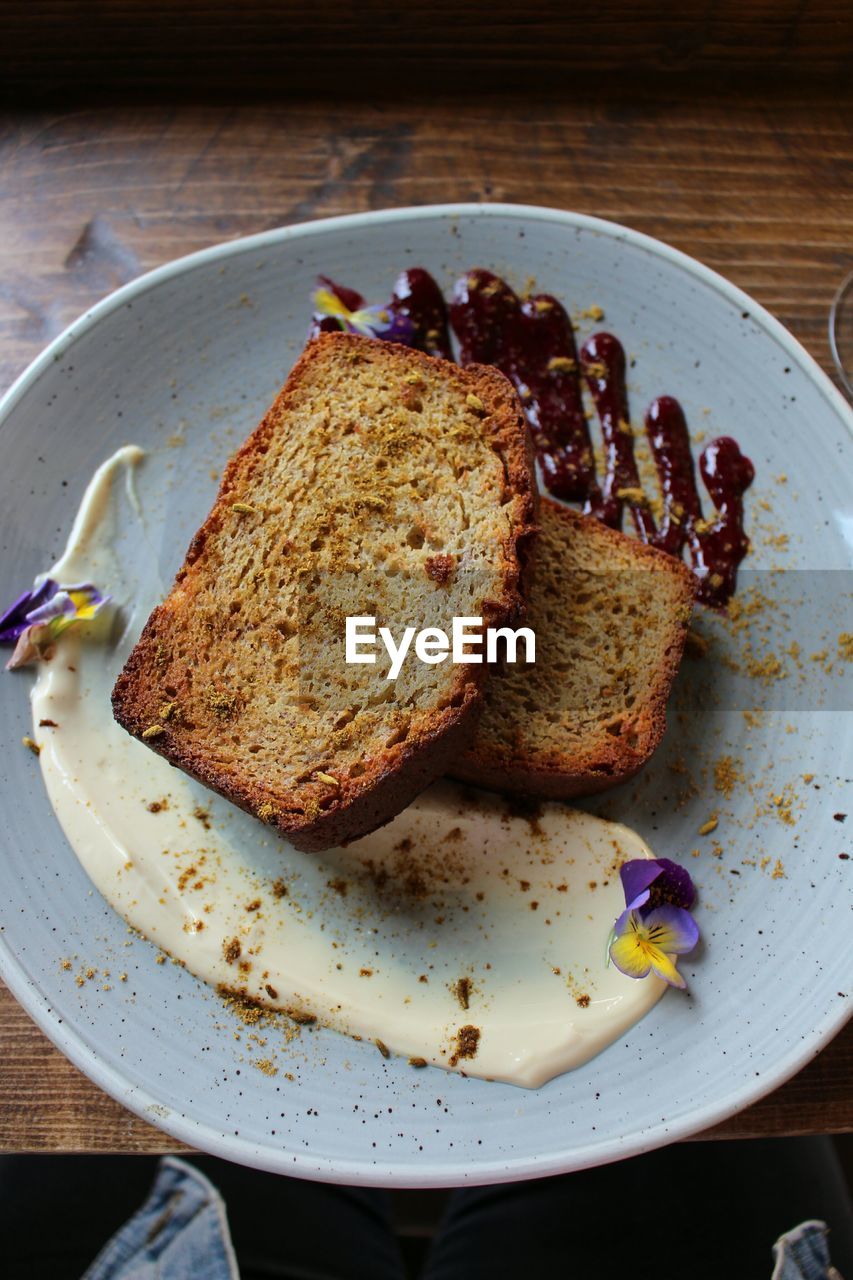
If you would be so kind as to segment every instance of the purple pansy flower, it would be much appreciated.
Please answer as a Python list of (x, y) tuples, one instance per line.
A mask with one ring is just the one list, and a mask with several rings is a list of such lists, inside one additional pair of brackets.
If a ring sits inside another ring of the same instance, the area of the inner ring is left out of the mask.
[(93, 620), (111, 598), (103, 594), (91, 583), (62, 586), (50, 578), (46, 578), (31, 591), (24, 593), (0, 618), (0, 643), (15, 643), (15, 649), (7, 665), (8, 670), (48, 657), (56, 640), (71, 624)]
[(652, 972), (669, 984), (684, 989), (686, 984), (676, 967), (672, 957), (693, 950), (698, 940), (698, 927), (688, 911), (671, 905), (662, 905), (651, 910), (644, 917), (638, 910), (626, 910), (616, 922), (608, 953), (615, 966), (623, 973), (632, 978), (643, 978)]
[(698, 941), (699, 929), (689, 911), (696, 897), (695, 887), (687, 870), (667, 858), (630, 860), (619, 869), (626, 901), (626, 908), (614, 925), (608, 947), (609, 958), (622, 973), (634, 978), (643, 978), (652, 972), (669, 984), (683, 989), (687, 985), (675, 966), (673, 957), (693, 950)]
[(415, 336), (415, 325), (409, 316), (400, 313), (390, 306), (377, 304), (353, 309), (347, 305), (348, 300), (337, 287), (331, 288), (324, 283), (312, 295), (315, 319), (327, 318), (333, 321), (343, 330), (358, 333), (364, 336), (411, 346)]

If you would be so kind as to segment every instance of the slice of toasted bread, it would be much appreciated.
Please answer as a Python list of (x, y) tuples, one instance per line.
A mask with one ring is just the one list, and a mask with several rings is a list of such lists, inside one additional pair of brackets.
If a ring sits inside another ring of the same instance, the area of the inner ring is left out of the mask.
[(116, 683), (112, 701), (118, 723), (177, 766), (277, 829), (302, 850), (320, 850), (355, 838), (390, 820), (457, 757), (474, 731), (486, 666), (407, 661), (394, 682), (381, 647), (373, 666), (345, 663), (345, 617), (373, 616), (399, 640), (404, 626), (450, 628), (453, 616), (482, 616), (485, 627), (512, 620), (522, 606), (518, 583), (524, 541), (533, 530), (534, 490), (522, 410), (511, 384), (493, 368), (456, 366), (401, 347), (342, 333), (322, 336), (310, 343), (266, 416), (227, 467), (215, 505), (193, 540), (168, 598), (155, 609)]
[(694, 597), (694, 579), (684, 563), (547, 499), (543, 500), (539, 510), (540, 527), (525, 622), (536, 634), (536, 665), (509, 665), (486, 686), (483, 711), (473, 743), (450, 770), (455, 777), (488, 788), (559, 799), (602, 791), (631, 777), (646, 763), (664, 735), (666, 702), (680, 662)]

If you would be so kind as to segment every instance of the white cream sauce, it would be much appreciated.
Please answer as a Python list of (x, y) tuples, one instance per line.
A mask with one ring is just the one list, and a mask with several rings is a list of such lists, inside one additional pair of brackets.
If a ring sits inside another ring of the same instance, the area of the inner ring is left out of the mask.
[[(385, 828), (340, 851), (302, 855), (253, 819), (182, 774), (118, 727), (111, 715), (110, 689), (154, 603), (163, 595), (152, 550), (138, 581), (113, 551), (119, 536), (148, 537), (132, 481), (143, 451), (128, 445), (103, 464), (90, 483), (64, 553), (49, 574), (63, 583), (91, 580), (114, 597), (112, 616), (63, 635), (52, 660), (41, 665), (33, 693), (34, 731), (48, 794), (66, 836), (96, 887), (127, 921), (205, 982), (238, 989), (269, 1006), (314, 1013), (320, 1022), (365, 1040), (378, 1039), (393, 1053), (532, 1088), (586, 1061), (613, 1041), (653, 1006), (665, 988), (656, 978), (634, 981), (605, 964), (608, 932), (623, 903), (617, 868), (624, 859), (653, 856), (640, 837), (627, 828), (557, 804), (544, 805), (536, 820), (514, 812), (504, 800), (447, 783), (436, 784)], [(462, 1027), (480, 1032), (475, 1056), (453, 1061)], [(467, 1010), (459, 980), (468, 979)]]

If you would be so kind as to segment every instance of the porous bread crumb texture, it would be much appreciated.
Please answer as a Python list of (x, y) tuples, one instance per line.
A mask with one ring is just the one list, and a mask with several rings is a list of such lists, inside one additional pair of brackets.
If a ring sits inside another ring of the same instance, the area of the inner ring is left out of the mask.
[(519, 582), (525, 540), (533, 530), (533, 483), (522, 409), (509, 382), (494, 369), (458, 367), (404, 348), (344, 334), (324, 335), (310, 343), (268, 414), (227, 467), (215, 506), (192, 542), (171, 594), (152, 614), (114, 689), (115, 718), (151, 748), (310, 851), (358, 837), (390, 819), (447, 767), (471, 737), (485, 671), (481, 665), (424, 664), (410, 656), (396, 681), (387, 681), (388, 657), (380, 644), (375, 666), (345, 663), (345, 618), (370, 614), (399, 640), (404, 626), (450, 628), (453, 616), (482, 616), (487, 626), (515, 620), (522, 607)]
[(514, 791), (549, 798), (564, 798), (601, 791), (634, 775), (650, 757), (664, 734), (666, 701), (680, 661), (694, 598), (693, 576), (682, 562), (551, 501), (542, 500), (526, 621), (536, 634), (536, 663), (508, 665), (486, 687), (483, 712), (473, 744), (450, 770), (457, 778), (493, 789)]

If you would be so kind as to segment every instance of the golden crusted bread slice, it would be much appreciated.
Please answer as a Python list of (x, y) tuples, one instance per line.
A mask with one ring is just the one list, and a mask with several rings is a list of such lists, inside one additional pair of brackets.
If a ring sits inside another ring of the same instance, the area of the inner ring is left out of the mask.
[(381, 643), (373, 666), (345, 663), (345, 617), (372, 616), (399, 640), (405, 626), (450, 628), (453, 616), (483, 616), (485, 626), (511, 621), (522, 607), (519, 583), (523, 543), (533, 531), (534, 490), (522, 408), (510, 383), (491, 367), (462, 368), (402, 347), (343, 333), (321, 336), (310, 343), (266, 416), (227, 467), (214, 508), (194, 538), (169, 596), (152, 614), (113, 691), (114, 716), (126, 729), (174, 764), (278, 830), (302, 850), (319, 850), (354, 839), (391, 819), (458, 756), (474, 731), (486, 666), (406, 661), (394, 682)]
[(539, 532), (525, 622), (536, 634), (536, 664), (508, 666), (492, 677), (485, 691), (484, 708), (472, 746), (450, 769), (455, 777), (488, 788), (559, 799), (601, 791), (628, 779), (646, 763), (658, 745), (666, 727), (665, 705), (681, 658), (694, 598), (694, 579), (683, 562), (544, 498), (539, 509)]

